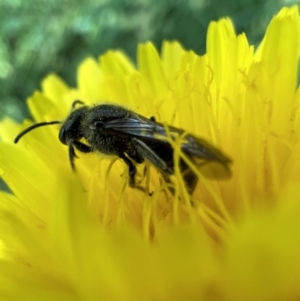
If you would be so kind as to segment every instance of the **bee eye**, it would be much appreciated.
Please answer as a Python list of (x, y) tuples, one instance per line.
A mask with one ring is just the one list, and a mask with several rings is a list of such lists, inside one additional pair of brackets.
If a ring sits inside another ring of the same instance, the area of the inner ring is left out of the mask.
[(66, 144), (66, 132), (67, 132), (65, 128), (63, 126), (60, 130), (59, 135), (59, 139), (62, 144)]

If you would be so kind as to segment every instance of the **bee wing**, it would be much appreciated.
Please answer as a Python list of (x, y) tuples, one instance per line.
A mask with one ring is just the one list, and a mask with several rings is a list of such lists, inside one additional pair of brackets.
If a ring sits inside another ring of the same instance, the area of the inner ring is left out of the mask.
[(181, 146), (182, 150), (188, 154), (192, 156), (201, 158), (206, 159), (212, 161), (216, 161), (224, 163), (230, 163), (232, 162), (230, 158), (223, 154), (220, 150), (213, 146), (203, 139), (194, 136), (189, 134), (187, 134)]
[(137, 138), (142, 141), (147, 142), (151, 142), (158, 144), (169, 145), (167, 138), (168, 135), (175, 139), (180, 136), (184, 135), (181, 144), (181, 149), (192, 161), (206, 178), (215, 179), (227, 179), (231, 177), (231, 171), (229, 165), (231, 163), (231, 159), (224, 155), (220, 150), (213, 146), (203, 139), (194, 136), (190, 134), (185, 134), (183, 130), (176, 128), (172, 126), (168, 126), (168, 134), (163, 124), (145, 118), (141, 116), (135, 117), (127, 117), (120, 119), (109, 120), (104, 123), (104, 127), (106, 131), (112, 134), (124, 135)]
[[(153, 121), (147, 119), (127, 118), (120, 119), (116, 119), (110, 120), (104, 123), (104, 126), (107, 131), (126, 135), (149, 140), (155, 142), (161, 142), (167, 143), (166, 139), (166, 133), (164, 127), (160, 124)], [(162, 139), (157, 138), (159, 134)], [(165, 141), (164, 142), (163, 137), (165, 137)]]
[(181, 145), (181, 149), (197, 167), (201, 173), (207, 178), (214, 179), (227, 179), (231, 177), (231, 170), (229, 165), (232, 161), (226, 155), (203, 139), (194, 136), (190, 134), (186, 134), (183, 130), (176, 128), (172, 126), (168, 126), (168, 134), (163, 124), (147, 119), (141, 116), (135, 117), (127, 117), (120, 119), (109, 120), (102, 125), (108, 133), (120, 135), (125, 135), (130, 137), (134, 137), (146, 143), (148, 142), (156, 144), (169, 145), (168, 138), (167, 140), (168, 135), (175, 140), (176, 138), (183, 136)]
[[(184, 131), (168, 125), (168, 135), (164, 126), (164, 125), (139, 116), (135, 118), (131, 117), (111, 120), (104, 123), (105, 129), (109, 132), (138, 138), (142, 140), (147, 140), (151, 142), (158, 143), (169, 144), (166, 137), (169, 135), (174, 139), (184, 134)], [(191, 156), (211, 161), (216, 161), (225, 164), (229, 163), (232, 161), (219, 150), (211, 145), (203, 139), (194, 136), (190, 134), (186, 134), (182, 141), (181, 147), (182, 151)]]

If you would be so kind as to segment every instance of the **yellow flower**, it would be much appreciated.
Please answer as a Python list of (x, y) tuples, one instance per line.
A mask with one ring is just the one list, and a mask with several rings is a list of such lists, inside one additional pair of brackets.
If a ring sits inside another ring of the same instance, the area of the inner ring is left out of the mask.
[[(111, 51), (100, 57), (99, 63), (91, 58), (84, 61), (78, 70), (78, 87), (74, 90), (53, 74), (43, 80), (41, 92), (37, 92), (27, 101), (35, 121), (64, 120), (70, 112), (72, 101), (80, 99), (89, 105), (102, 102), (119, 104), (146, 117), (155, 116), (155, 120), (181, 128), (209, 141), (233, 159), (231, 178), (226, 180), (208, 179), (198, 170), (199, 182), (193, 195), (189, 196), (184, 186), (179, 171), (175, 169), (173, 195), (162, 183), (156, 169), (149, 167), (144, 177), (143, 165), (139, 169), (139, 178), (151, 194), (127, 187), (127, 169), (124, 162), (96, 154), (78, 154), (76, 175), (72, 174), (69, 164), (67, 150), (58, 140), (58, 126), (48, 126), (29, 132), (16, 146), (12, 143), (14, 136), (32, 123), (28, 120), (21, 126), (8, 119), (1, 121), (0, 172), (13, 194), (0, 192), (0, 300), (298, 300), (300, 295), (300, 203), (299, 174), (300, 170), (299, 149), (299, 90), (297, 82), (300, 36), (298, 7), (283, 8), (271, 22), (264, 38), (257, 50), (250, 46), (244, 34), (236, 36), (230, 19), (210, 23), (207, 36), (207, 52), (203, 57), (185, 50), (177, 43), (164, 42), (160, 57), (150, 42), (138, 47), (138, 67), (134, 66), (122, 52)], [(175, 162), (181, 153), (175, 151)], [(174, 148), (178, 149), (178, 142), (174, 142)]]

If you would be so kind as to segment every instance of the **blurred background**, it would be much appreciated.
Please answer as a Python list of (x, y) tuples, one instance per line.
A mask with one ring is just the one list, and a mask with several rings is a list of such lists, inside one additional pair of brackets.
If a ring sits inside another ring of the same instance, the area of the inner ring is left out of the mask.
[(300, 0), (296, 1), (282, 0), (229, 0), (225, 1), (201, 0), (74, 0), (0, 0), (0, 119), (7, 115), (19, 121), (26, 117), (30, 117), (26, 109), (25, 100), (32, 94), (34, 90), (39, 89), (41, 79), (51, 72), (57, 73), (71, 86), (76, 86), (76, 74), (78, 65), (87, 55), (97, 57), (109, 49), (122, 49), (135, 61), (137, 44), (149, 40), (153, 41), (159, 50), (163, 39), (172, 40), (176, 39), (187, 49), (191, 49), (200, 54), (205, 53), (205, 43), (207, 27), (211, 20), (216, 20), (227, 15), (234, 20), (237, 33), (246, 32), (251, 44), (257, 44), (261, 39), (268, 23), (273, 15), (277, 13), (282, 6), (296, 4), (300, 4)]

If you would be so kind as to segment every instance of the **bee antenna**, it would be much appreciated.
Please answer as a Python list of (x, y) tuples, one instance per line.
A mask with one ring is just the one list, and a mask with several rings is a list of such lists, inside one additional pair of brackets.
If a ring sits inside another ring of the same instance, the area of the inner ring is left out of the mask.
[(34, 124), (31, 126), (27, 128), (18, 134), (16, 138), (14, 139), (14, 143), (18, 143), (19, 140), (26, 134), (32, 130), (39, 127), (49, 125), (57, 124), (61, 124), (61, 122), (59, 121), (51, 121), (49, 122), (42, 122)]
[(72, 104), (72, 109), (73, 109), (77, 106), (75, 105), (81, 104), (79, 105), (84, 105), (84, 102), (80, 100), (75, 100)]

